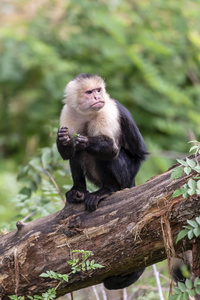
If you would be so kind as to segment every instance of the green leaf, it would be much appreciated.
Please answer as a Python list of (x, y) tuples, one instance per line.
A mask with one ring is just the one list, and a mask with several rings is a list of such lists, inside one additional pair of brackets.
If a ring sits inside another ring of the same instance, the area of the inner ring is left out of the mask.
[(175, 190), (173, 194), (172, 193), (172, 197), (177, 197), (181, 195), (186, 191), (185, 188), (180, 188), (176, 190)]
[(187, 143), (189, 144), (194, 143), (194, 144), (199, 142), (196, 140), (191, 140)]
[(198, 237), (200, 234), (200, 227), (199, 227), (197, 228), (196, 228), (193, 230), (196, 237)]
[(196, 277), (194, 282), (194, 286), (197, 287), (199, 284), (200, 286), (200, 278), (198, 277)]
[(193, 227), (196, 228), (198, 227), (198, 223), (196, 221), (192, 220), (187, 220), (187, 223)]
[(188, 166), (187, 162), (180, 159), (177, 159), (178, 162), (182, 165), (186, 167)]
[(199, 146), (192, 146), (189, 151), (190, 152), (192, 152), (194, 149), (196, 151), (198, 147)]
[(188, 189), (187, 192), (191, 197), (193, 195), (196, 194), (196, 190), (194, 189)]
[(19, 191), (19, 194), (22, 194), (27, 196), (28, 199), (29, 197), (30, 199), (31, 195), (32, 192), (30, 188), (25, 187), (23, 188)]
[(188, 166), (191, 166), (189, 167), (194, 168), (196, 165), (195, 161), (192, 160), (188, 158), (186, 158), (186, 159)]
[(183, 227), (189, 230), (193, 230), (193, 226), (188, 225), (184, 225)]
[(177, 300), (177, 295), (170, 295), (169, 299), (167, 300)]
[(182, 293), (180, 289), (177, 287), (173, 287), (173, 291), (177, 294), (181, 294)]
[(20, 167), (20, 169), (18, 173), (17, 178), (19, 180), (26, 176), (27, 176), (30, 166), (28, 165), (24, 167)]
[(193, 230), (192, 230), (188, 232), (188, 237), (190, 240), (194, 237), (194, 233)]
[(188, 186), (192, 189), (196, 189), (197, 183), (196, 185), (196, 181), (191, 178), (191, 179), (188, 180)]
[(196, 189), (196, 194), (199, 195), (200, 195), (200, 189)]
[(63, 274), (63, 280), (67, 282), (69, 281), (69, 277), (66, 273), (64, 276)]
[(195, 290), (198, 295), (200, 295), (200, 288), (196, 288)]
[(186, 174), (187, 175), (189, 175), (191, 171), (191, 168), (190, 167), (186, 167), (185, 166), (184, 171)]
[(184, 283), (180, 282), (178, 282), (178, 286), (182, 293), (183, 291), (183, 294), (186, 290), (186, 287)]
[(182, 294), (178, 295), (179, 296), (175, 299), (178, 300), (183, 300), (183, 294)]
[(46, 273), (42, 273), (41, 275), (40, 273), (40, 277), (48, 277), (50, 276)]
[(93, 267), (96, 268), (104, 268), (105, 266), (98, 264), (94, 264)]
[(187, 291), (185, 292), (184, 292), (183, 296), (183, 300), (188, 300), (189, 299), (189, 295)]
[(192, 289), (192, 281), (191, 280), (187, 278), (185, 282), (185, 284), (188, 289)]
[(199, 173), (200, 173), (200, 166), (199, 165), (195, 167), (194, 170)]
[(196, 217), (196, 220), (200, 226), (200, 217)]
[(177, 168), (173, 169), (171, 174), (170, 179), (171, 180), (178, 178), (182, 176), (184, 172), (184, 168), (182, 167), (175, 167)]
[(72, 137), (75, 138), (80, 136), (80, 134), (72, 134)]
[(176, 241), (177, 244), (178, 242), (179, 241), (185, 237), (188, 233), (188, 231), (186, 228), (185, 230), (181, 230), (178, 235)]
[(194, 289), (190, 289), (189, 291), (188, 289), (188, 294), (192, 297), (194, 297), (195, 293), (195, 290)]
[(197, 188), (200, 189), (200, 180), (198, 180), (197, 183)]

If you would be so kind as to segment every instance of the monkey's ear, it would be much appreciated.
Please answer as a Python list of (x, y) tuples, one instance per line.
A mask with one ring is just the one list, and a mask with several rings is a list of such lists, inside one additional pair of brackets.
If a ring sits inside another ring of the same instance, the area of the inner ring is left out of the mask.
[(71, 108), (72, 107), (73, 107), (74, 102), (75, 102), (77, 91), (77, 85), (76, 81), (73, 80), (71, 81), (67, 84), (65, 88), (64, 93), (63, 103), (65, 104), (69, 104)]

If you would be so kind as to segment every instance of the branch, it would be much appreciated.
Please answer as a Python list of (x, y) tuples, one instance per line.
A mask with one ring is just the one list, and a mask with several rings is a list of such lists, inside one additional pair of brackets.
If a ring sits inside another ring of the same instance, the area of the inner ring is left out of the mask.
[(195, 176), (191, 172), (189, 176), (184, 175), (179, 179), (169, 181), (172, 168), (166, 172), (137, 187), (117, 192), (101, 202), (97, 210), (92, 213), (86, 212), (83, 205), (72, 205), (68, 204), (60, 211), (46, 217), (27, 223), (18, 223), (17, 230), (0, 237), (0, 296), (3, 300), (8, 299), (8, 294), (29, 295), (40, 294), (48, 289), (57, 286), (57, 281), (50, 279), (45, 279), (38, 276), (43, 272), (52, 270), (62, 274), (69, 273), (71, 269), (67, 262), (72, 258), (72, 250), (81, 249), (93, 251), (95, 262), (105, 266), (105, 268), (93, 270), (83, 273), (71, 275), (69, 283), (64, 283), (59, 287), (57, 297), (73, 291), (102, 282), (104, 278), (119, 274), (127, 274), (158, 262), (175, 253), (180, 253), (192, 248), (192, 242), (188, 241), (184, 244), (180, 242), (176, 245), (175, 241), (178, 233), (187, 220), (199, 216), (200, 202), (197, 196), (185, 200), (182, 196), (171, 198), (172, 193), (178, 188), (185, 184), (190, 177)]

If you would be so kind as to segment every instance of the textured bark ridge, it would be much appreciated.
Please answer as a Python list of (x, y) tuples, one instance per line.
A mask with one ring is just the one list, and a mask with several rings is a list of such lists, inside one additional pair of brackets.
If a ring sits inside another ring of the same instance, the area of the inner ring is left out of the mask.
[(151, 179), (142, 185), (115, 193), (100, 203), (98, 209), (91, 213), (85, 211), (83, 204), (77, 205), (68, 204), (60, 211), (46, 217), (27, 223), (17, 222), (17, 230), (0, 237), (0, 298), (8, 300), (8, 295), (29, 295), (40, 294), (50, 288), (56, 286), (57, 281), (38, 277), (43, 271), (52, 270), (62, 274), (69, 273), (71, 269), (67, 262), (72, 258), (72, 250), (82, 249), (93, 251), (95, 262), (102, 264), (105, 268), (77, 274), (70, 276), (70, 282), (62, 284), (58, 290), (58, 296), (63, 295), (71, 291), (99, 283), (106, 277), (119, 274), (126, 274), (134, 270), (138, 270), (164, 259), (168, 256), (181, 252), (194, 247), (195, 241), (189, 242), (186, 237), (186, 243), (175, 244), (176, 237), (186, 220), (199, 216), (200, 202), (197, 196), (185, 200), (182, 196), (171, 198), (172, 193), (187, 182), (194, 174), (188, 176), (184, 175), (177, 180), (169, 181), (172, 168), (166, 172)]

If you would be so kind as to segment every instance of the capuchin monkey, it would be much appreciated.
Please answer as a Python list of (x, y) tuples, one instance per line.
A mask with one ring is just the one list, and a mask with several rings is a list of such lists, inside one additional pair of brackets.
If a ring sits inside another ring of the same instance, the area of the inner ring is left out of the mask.
[[(84, 203), (85, 209), (89, 212), (96, 210), (99, 202), (114, 192), (135, 186), (135, 177), (139, 169), (147, 154), (145, 144), (141, 134), (131, 115), (127, 109), (114, 99), (110, 98), (105, 88), (105, 83), (103, 79), (97, 75), (85, 74), (80, 74), (67, 84), (64, 96), (64, 106), (61, 113), (60, 120), (60, 128), (57, 134), (57, 145), (59, 153), (64, 160), (69, 160), (73, 181), (73, 187), (66, 194), (66, 198), (69, 203)], [(108, 289), (118, 289), (123, 288), (131, 284), (139, 278), (143, 270), (124, 276), (118, 276), (107, 278), (104, 283)], [(89, 193), (86, 187), (86, 178), (99, 188), (96, 192)]]
[[(67, 84), (64, 97), (64, 106), (60, 118), (60, 128), (57, 134), (57, 145), (59, 153), (64, 160), (69, 160), (74, 185), (66, 194), (66, 198), (69, 203), (79, 203), (83, 202), (87, 211), (91, 212), (97, 209), (99, 201), (105, 198), (112, 193), (127, 188), (135, 187), (135, 177), (140, 167), (141, 163), (145, 158), (147, 154), (144, 141), (129, 111), (118, 102), (110, 97), (106, 92), (104, 79), (96, 75), (84, 74), (80, 74)], [(86, 182), (85, 177), (100, 189), (97, 192), (89, 193), (86, 188)]]

